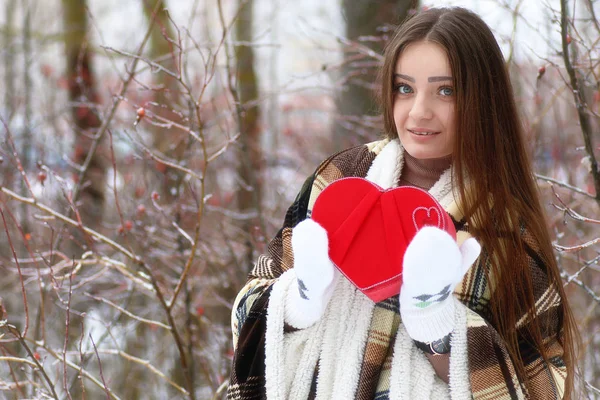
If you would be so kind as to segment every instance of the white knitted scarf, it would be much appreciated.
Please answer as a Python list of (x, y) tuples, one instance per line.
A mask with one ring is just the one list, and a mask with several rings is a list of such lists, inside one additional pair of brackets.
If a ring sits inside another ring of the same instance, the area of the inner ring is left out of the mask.
[[(287, 292), (295, 281), (293, 269), (283, 273), (273, 287), (270, 297), (267, 313), (266, 346), (266, 392), (268, 400), (303, 400), (308, 398), (316, 365), (320, 364), (315, 398), (326, 400), (335, 399), (346, 400), (354, 398), (362, 365), (363, 355), (370, 326), (374, 303), (346, 279), (341, 278), (322, 319), (309, 328), (284, 334), (284, 301)], [(401, 323), (399, 327), (394, 346), (389, 396), (390, 400), (448, 399), (459, 400), (471, 398), (467, 358), (466, 317), (465, 306), (456, 299), (456, 324), (452, 337), (450, 363), (450, 380), (449, 385), (440, 380), (422, 351), (418, 350)], [(403, 149), (398, 140), (392, 140), (380, 149), (365, 178), (385, 189), (396, 186), (403, 166)], [(430, 191), (443, 207), (448, 207), (454, 200), (451, 183), (450, 170), (446, 170)]]

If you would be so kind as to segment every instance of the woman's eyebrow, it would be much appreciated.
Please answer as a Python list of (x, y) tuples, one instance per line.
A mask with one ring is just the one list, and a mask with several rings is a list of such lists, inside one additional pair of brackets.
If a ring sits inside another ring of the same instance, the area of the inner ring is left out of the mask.
[(447, 76), (434, 76), (428, 78), (428, 82), (437, 82), (450, 80), (451, 82), (452, 78), (453, 77)]
[(403, 74), (396, 73), (393, 75), (397, 78), (405, 79), (406, 80), (414, 83), (416, 82), (414, 78)]
[[(452, 81), (452, 77), (448, 76), (435, 76), (427, 78), (429, 83), (435, 82), (448, 81)], [(394, 75), (395, 78), (400, 78), (414, 83), (416, 82), (415, 78), (412, 77), (407, 75), (396, 73)]]

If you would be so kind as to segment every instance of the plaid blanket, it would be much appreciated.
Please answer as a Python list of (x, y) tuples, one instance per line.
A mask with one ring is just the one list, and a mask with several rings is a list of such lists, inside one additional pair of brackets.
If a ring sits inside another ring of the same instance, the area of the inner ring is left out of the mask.
[[(456, 289), (454, 294), (464, 312), (466, 329), (464, 357), (471, 395), (475, 399), (560, 399), (566, 374), (562, 357), (562, 346), (556, 341), (559, 297), (555, 289), (549, 285), (544, 266), (536, 255), (536, 242), (526, 231), (522, 231), (522, 239), (527, 246), (535, 290), (537, 317), (549, 322), (545, 324), (546, 343), (550, 356), (549, 363), (545, 362), (524, 338), (519, 342), (529, 380), (527, 388), (517, 377), (514, 367), (503, 341), (491, 323), (490, 297), (493, 293), (493, 278), (487, 279), (491, 261), (483, 249), (481, 256)], [(284, 385), (284, 382), (267, 382), (266, 349), (268, 317), (269, 301), (280, 280), (293, 266), (291, 243), (292, 227), (310, 215), (310, 211), (318, 194), (329, 184), (337, 179), (350, 176), (365, 177), (377, 168), (393, 171), (395, 186), (402, 167), (401, 154), (396, 159), (377, 163), (382, 154), (394, 144), (387, 139), (348, 149), (326, 159), (306, 181), (286, 214), (283, 226), (269, 244), (267, 253), (258, 258), (247, 283), (237, 296), (232, 314), (232, 327), (235, 352), (228, 394), (228, 399), (267, 399), (267, 385)], [(400, 397), (393, 394), (394, 382), (393, 366), (398, 364), (403, 347), (413, 347), (412, 341), (404, 341), (402, 334), (404, 330), (400, 320), (398, 300), (396, 296), (371, 306), (363, 347), (359, 355), (359, 368), (352, 390), (354, 399), (384, 399)], [(438, 185), (433, 186), (440, 193), (436, 196), (454, 221), (459, 243), (469, 237), (468, 226), (448, 191)], [(317, 360), (315, 368), (307, 372), (310, 380), (306, 398), (314, 398), (317, 394), (317, 383), (331, 375)], [(283, 337), (297, 337), (299, 332), (282, 325)], [(453, 344), (450, 387), (444, 397), (452, 396), (452, 359), (457, 357)], [(516, 329), (520, 329), (530, 322), (530, 318), (523, 315)], [(316, 352), (317, 358), (324, 354)]]

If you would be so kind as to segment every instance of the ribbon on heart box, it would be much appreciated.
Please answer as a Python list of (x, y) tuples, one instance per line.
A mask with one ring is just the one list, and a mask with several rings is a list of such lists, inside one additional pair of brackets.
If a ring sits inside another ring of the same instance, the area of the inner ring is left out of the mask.
[(329, 240), (329, 257), (341, 272), (363, 293), (376, 303), (399, 293), (402, 282), (402, 269), (404, 253), (408, 245), (418, 230), (425, 226), (434, 226), (446, 231), (456, 239), (455, 227), (450, 217), (439, 203), (426, 191), (412, 186), (384, 189), (366, 179), (351, 177), (337, 180), (326, 187), (317, 198), (313, 207), (311, 218), (318, 223), (327, 231)]

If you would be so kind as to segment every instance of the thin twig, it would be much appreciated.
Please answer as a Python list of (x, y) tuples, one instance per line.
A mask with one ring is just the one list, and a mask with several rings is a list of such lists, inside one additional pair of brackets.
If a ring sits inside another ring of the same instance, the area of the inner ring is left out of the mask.
[(553, 246), (560, 252), (566, 252), (568, 253), (580, 251), (594, 245), (598, 243), (600, 243), (600, 238), (596, 238), (596, 239), (591, 240), (582, 244), (573, 246), (563, 246), (556, 244)]
[(90, 333), (89, 337), (95, 352), (98, 362), (100, 378), (101, 378), (107, 397), (108, 400), (110, 400), (110, 392), (107, 387), (106, 382), (103, 375), (102, 365), (98, 352), (96, 345), (91, 334)]
[(37, 365), (33, 362), (23, 358), (7, 356), (0, 356), (0, 361), (15, 362), (17, 362), (27, 364), (35, 368), (37, 368)]
[(217, 389), (212, 399), (213, 400), (218, 400), (220, 399), (222, 395), (228, 387), (229, 385), (229, 379), (225, 379)]
[(146, 319), (138, 316), (130, 312), (124, 308), (119, 306), (111, 301), (101, 297), (95, 296), (89, 293), (83, 293), (87, 296), (103, 303), (107, 304), (123, 313), (124, 314), (138, 321), (149, 325), (163, 328), (170, 331), (171, 327), (160, 322), (153, 320)]
[(555, 190), (552, 185), (552, 191), (556, 199), (561, 203), (562, 207), (554, 206), (562, 212), (568, 215), (574, 219), (578, 221), (583, 222), (595, 224), (600, 224), (600, 220), (589, 218), (581, 215), (573, 210), (561, 199), (559, 195)]
[(567, 278), (568, 281), (574, 283), (588, 293), (592, 299), (600, 304), (600, 296), (598, 296), (595, 292), (579, 279), (570, 279), (570, 275), (567, 273), (563, 271), (562, 275)]
[(69, 399), (72, 400), (72, 399), (67, 382), (68, 378), (66, 359), (67, 355), (67, 351), (69, 340), (70, 316), (71, 310), (72, 288), (72, 279), (74, 272), (73, 270), (69, 276), (69, 286), (66, 313), (65, 329), (63, 349), (63, 381), (64, 389)]
[[(116, 164), (116, 160), (114, 152), (113, 139), (112, 131), (109, 128), (108, 132), (110, 153), (113, 170), (113, 194), (115, 201), (115, 205), (117, 212), (119, 216), (121, 227), (125, 227), (125, 222), (119, 199), (118, 193), (117, 176), (118, 169)], [(129, 236), (127, 229), (122, 229), (125, 241), (128, 242)], [(134, 254), (134, 250), (130, 244), (129, 248), (132, 254)]]
[(139, 140), (135, 142), (126, 130), (124, 130), (125, 135), (133, 142), (139, 145), (146, 154), (153, 160), (157, 162), (165, 165), (169, 167), (180, 171), (197, 179), (197, 180), (201, 180), (203, 178), (190, 169), (182, 166), (174, 162), (169, 161), (162, 157), (157, 156), (152, 150)]
[(586, 387), (590, 390), (596, 394), (600, 395), (600, 389), (599, 389), (592, 385), (587, 381), (584, 381)]
[(581, 194), (590, 198), (595, 199), (595, 196), (577, 187), (571, 185), (543, 175), (539, 174), (536, 173), (535, 176), (537, 179), (546, 181), (571, 190), (577, 193)]
[(144, 57), (139, 54), (135, 54), (113, 48), (109, 46), (100, 46), (104, 49), (118, 54), (130, 58), (147, 63), (151, 67), (152, 73), (156, 73), (156, 70), (161, 71), (168, 75), (177, 80), (181, 78), (179, 75), (162, 66), (161, 64), (154, 62)]

